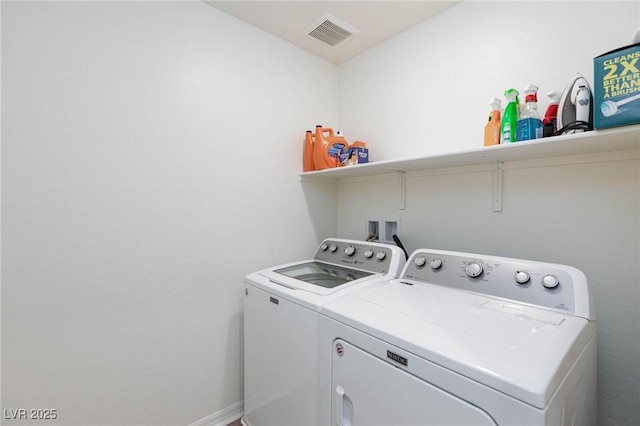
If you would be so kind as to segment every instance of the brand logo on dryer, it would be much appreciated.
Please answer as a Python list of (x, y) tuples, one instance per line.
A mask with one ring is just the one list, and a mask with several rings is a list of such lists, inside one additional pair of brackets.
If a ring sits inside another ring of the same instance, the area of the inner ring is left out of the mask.
[(392, 360), (404, 366), (408, 366), (408, 359), (388, 350), (387, 351), (387, 357)]

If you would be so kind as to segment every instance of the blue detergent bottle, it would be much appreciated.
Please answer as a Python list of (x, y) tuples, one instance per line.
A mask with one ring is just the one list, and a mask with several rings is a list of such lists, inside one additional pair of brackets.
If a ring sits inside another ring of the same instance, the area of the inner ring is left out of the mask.
[(525, 102), (522, 108), (520, 116), (517, 122), (516, 137), (516, 141), (521, 141), (535, 139), (543, 137), (543, 128), (542, 121), (539, 114), (537, 106), (537, 95), (538, 87), (531, 83), (525, 90)]

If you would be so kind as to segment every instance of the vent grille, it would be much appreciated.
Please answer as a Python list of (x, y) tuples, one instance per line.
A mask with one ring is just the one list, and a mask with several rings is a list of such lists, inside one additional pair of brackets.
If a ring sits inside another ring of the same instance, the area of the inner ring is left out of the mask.
[(359, 32), (358, 30), (335, 17), (329, 14), (325, 14), (306, 30), (307, 34), (312, 37), (331, 46), (336, 46)]

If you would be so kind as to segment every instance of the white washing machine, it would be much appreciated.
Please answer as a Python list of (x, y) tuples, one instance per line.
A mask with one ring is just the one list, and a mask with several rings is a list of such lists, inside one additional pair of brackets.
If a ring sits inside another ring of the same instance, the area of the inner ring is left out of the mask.
[(400, 278), (370, 286), (324, 305), (321, 326), (322, 354), (321, 373), (331, 378), (322, 399), (325, 424), (342, 425), (596, 425), (596, 327), (594, 310), (584, 274), (574, 268), (561, 265), (464, 253), (419, 249), (412, 254)]
[(398, 277), (405, 263), (405, 252), (398, 247), (384, 244), (342, 239), (328, 239), (322, 242), (311, 260), (286, 264), (250, 274), (245, 277), (244, 330), (244, 416), (241, 423), (247, 426), (308, 426), (320, 424), (320, 390), (328, 387), (328, 377), (321, 377), (319, 370), (320, 338), (320, 309), (322, 305), (345, 294), (394, 277)]

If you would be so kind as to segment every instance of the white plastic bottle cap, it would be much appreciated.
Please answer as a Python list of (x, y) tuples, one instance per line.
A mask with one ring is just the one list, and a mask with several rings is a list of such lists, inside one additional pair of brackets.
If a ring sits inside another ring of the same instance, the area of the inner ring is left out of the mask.
[(550, 104), (559, 103), (560, 98), (561, 96), (561, 92), (557, 91), (552, 91), (547, 94), (547, 96), (550, 100), (551, 101)]
[(530, 83), (526, 88), (524, 92), (527, 94), (533, 93), (533, 94), (537, 93), (538, 89), (538, 86), (534, 85), (536, 84)]

